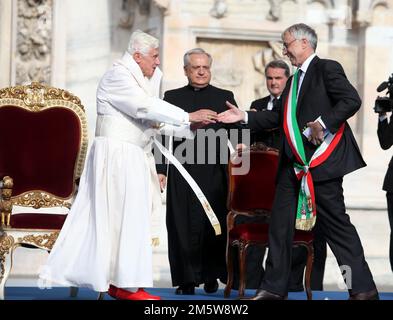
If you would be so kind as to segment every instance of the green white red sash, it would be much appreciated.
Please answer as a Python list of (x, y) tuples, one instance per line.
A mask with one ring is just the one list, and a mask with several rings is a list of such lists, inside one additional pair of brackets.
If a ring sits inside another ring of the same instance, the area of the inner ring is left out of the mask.
[(287, 140), (297, 161), (294, 165), (295, 174), (301, 183), (298, 200), (295, 229), (308, 231), (312, 229), (316, 221), (316, 209), (314, 187), (310, 169), (314, 168), (322, 163), (328, 158), (339, 142), (344, 131), (345, 123), (341, 125), (339, 129), (335, 134), (329, 133), (325, 138), (321, 145), (318, 147), (309, 161), (307, 161), (302, 138), (302, 134), (299, 128), (296, 116), (297, 104), (298, 81), (297, 70), (292, 79), (290, 90), (284, 108), (284, 129)]

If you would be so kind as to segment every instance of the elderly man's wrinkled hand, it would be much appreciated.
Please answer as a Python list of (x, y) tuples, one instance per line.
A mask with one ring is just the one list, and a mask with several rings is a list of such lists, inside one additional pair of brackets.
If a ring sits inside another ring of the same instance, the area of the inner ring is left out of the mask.
[(217, 112), (214, 111), (209, 109), (200, 109), (200, 110), (190, 113), (189, 114), (189, 121), (192, 123), (200, 123), (203, 125), (205, 125), (218, 122), (217, 121)]

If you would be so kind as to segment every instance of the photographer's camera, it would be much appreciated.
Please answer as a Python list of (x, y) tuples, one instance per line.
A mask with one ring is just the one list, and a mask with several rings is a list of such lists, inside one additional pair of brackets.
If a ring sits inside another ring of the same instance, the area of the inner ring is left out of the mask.
[(388, 89), (387, 94), (386, 96), (382, 97), (378, 96), (376, 100), (375, 101), (374, 111), (377, 113), (381, 113), (392, 112), (393, 108), (393, 73), (389, 78), (389, 80), (382, 83), (378, 86), (377, 91), (377, 92), (381, 92), (386, 89)]

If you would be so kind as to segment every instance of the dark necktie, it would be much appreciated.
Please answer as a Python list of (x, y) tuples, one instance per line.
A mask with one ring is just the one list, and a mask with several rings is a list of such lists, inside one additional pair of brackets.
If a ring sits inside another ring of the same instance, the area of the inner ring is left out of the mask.
[(272, 101), (272, 107), (273, 105), (272, 110), (277, 110), (278, 103), (278, 99), (276, 98), (275, 97)]
[(299, 94), (300, 88), (300, 84), (301, 76), (303, 72), (301, 69), (298, 69), (297, 76), (297, 94)]

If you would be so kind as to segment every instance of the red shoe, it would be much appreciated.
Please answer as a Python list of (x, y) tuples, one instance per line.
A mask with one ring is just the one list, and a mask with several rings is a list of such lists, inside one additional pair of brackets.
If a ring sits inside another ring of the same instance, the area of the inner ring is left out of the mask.
[(109, 286), (108, 294), (112, 297), (116, 299), (117, 299), (117, 292), (118, 288), (112, 285)]
[(161, 300), (160, 296), (155, 296), (148, 293), (141, 288), (139, 288), (137, 292), (132, 292), (110, 285), (108, 292), (109, 295), (114, 298), (118, 300)]

